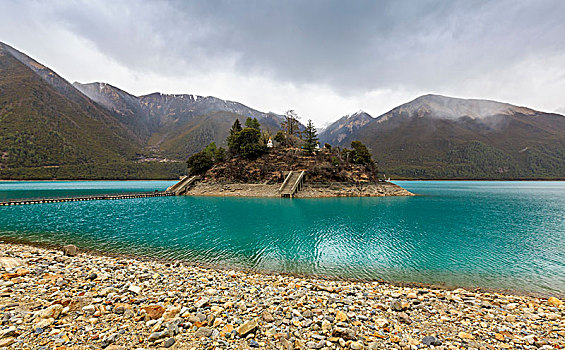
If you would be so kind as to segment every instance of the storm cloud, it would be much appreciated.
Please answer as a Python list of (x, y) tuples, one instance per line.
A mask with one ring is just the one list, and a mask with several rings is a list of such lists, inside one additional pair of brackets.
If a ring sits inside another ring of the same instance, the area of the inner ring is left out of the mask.
[[(565, 1), (316, 1), (98, 1), (94, 2), (4, 1), (0, 3), (0, 40), (14, 46), (55, 69), (71, 81), (92, 78), (91, 74), (80, 72), (88, 67), (107, 81), (134, 93), (191, 89), (186, 93), (207, 94), (236, 99), (253, 107), (281, 112), (288, 107), (297, 109), (320, 123), (361, 108), (376, 116), (423, 93), (440, 93), (452, 96), (489, 98), (551, 111), (565, 105), (565, 22), (562, 17), (565, 12)], [(92, 59), (98, 57), (99, 65)]]

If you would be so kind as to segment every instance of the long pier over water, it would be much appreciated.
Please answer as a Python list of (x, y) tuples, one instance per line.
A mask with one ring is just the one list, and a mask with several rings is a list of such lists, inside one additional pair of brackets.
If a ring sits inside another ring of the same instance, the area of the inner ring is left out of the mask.
[(96, 195), (84, 196), (61, 198), (30, 199), (15, 200), (11, 201), (0, 202), (0, 206), (24, 205), (35, 204), (51, 203), (70, 202), (82, 201), (99, 200), (117, 200), (122, 199), (143, 198), (154, 197), (175, 196), (175, 193), (167, 192), (152, 192), (150, 193), (131, 193), (125, 194), (103, 195)]

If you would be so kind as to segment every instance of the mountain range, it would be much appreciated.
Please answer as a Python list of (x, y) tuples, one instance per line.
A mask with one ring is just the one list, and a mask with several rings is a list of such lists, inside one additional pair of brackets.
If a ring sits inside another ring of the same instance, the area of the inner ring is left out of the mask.
[(146, 152), (177, 159), (185, 159), (190, 155), (200, 150), (211, 142), (215, 142), (219, 145), (224, 145), (230, 128), (236, 118), (243, 123), (248, 117), (257, 118), (264, 129), (276, 132), (282, 121), (282, 116), (272, 113), (265, 113), (255, 110), (237, 102), (229, 101), (210, 96), (206, 97), (184, 94), (168, 94), (154, 93), (138, 97), (105, 83), (98, 83), (82, 84), (75, 82), (73, 86), (94, 101), (113, 113), (118, 119), (138, 136), (146, 147)]
[(175, 95), (156, 93), (143, 96), (135, 96), (106, 83), (71, 84), (50, 69), (6, 44), (0, 43), (0, 178), (175, 178), (186, 171), (185, 159), (211, 142), (223, 145), (233, 122), (238, 118), (243, 123), (247, 117), (256, 117), (265, 129), (276, 133), (283, 117), (272, 113), (263, 113), (236, 102), (228, 101), (217, 98), (192, 95)]
[[(195, 95), (154, 93), (137, 97), (107, 83), (71, 84), (52, 70), (6, 44), (0, 43), (0, 178), (27, 179), (75, 178), (88, 179), (174, 178), (185, 173), (185, 159), (212, 141), (223, 146), (231, 126), (237, 118), (243, 123), (247, 117), (256, 117), (264, 128), (274, 134), (278, 130), (283, 117), (274, 113), (261, 112), (237, 102)], [(368, 145), (381, 170), (391, 177), (400, 178), (536, 179), (565, 178), (565, 117), (556, 113), (546, 113), (493, 101), (460, 99), (436, 95), (424, 95), (375, 118), (362, 111), (342, 117), (320, 132), (320, 142), (347, 148), (353, 140), (360, 140)]]
[(546, 113), (523, 107), (487, 100), (451, 98), (439, 95), (425, 95), (395, 108), (388, 112), (375, 118), (362, 111), (342, 118), (330, 125), (320, 133), (320, 141), (347, 148), (352, 140), (360, 140), (368, 145), (381, 170), (396, 178), (447, 179), (518, 179), (565, 178), (565, 116), (553, 113)]

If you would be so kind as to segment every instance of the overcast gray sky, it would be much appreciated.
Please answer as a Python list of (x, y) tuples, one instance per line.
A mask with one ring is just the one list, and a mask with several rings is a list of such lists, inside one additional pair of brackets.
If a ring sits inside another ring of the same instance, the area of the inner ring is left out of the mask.
[(396, 106), (429, 92), (464, 98), (488, 98), (548, 111), (565, 107), (565, 0), (444, 1), (426, 0), (402, 1), (318, 1), (314, 0), (238, 1), (25, 1), (0, 0), (0, 39), (48, 66), (70, 81), (90, 82), (104, 81), (137, 95), (155, 92), (209, 95), (240, 102), (257, 109), (281, 113), (293, 108), (305, 119), (312, 118), (318, 126), (361, 109), (376, 117)]

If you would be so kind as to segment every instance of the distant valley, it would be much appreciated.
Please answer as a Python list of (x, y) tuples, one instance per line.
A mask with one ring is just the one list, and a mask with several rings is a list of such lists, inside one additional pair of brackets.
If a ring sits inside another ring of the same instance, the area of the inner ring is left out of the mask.
[[(185, 172), (185, 159), (211, 142), (223, 145), (233, 122), (238, 118), (242, 123), (248, 116), (257, 118), (265, 130), (276, 133), (282, 120), (281, 115), (259, 111), (237, 102), (188, 94), (152, 94), (136, 96), (106, 83), (70, 83), (47, 67), (7, 45), (0, 43), (0, 179), (50, 179), (54, 178), (101, 179), (152, 179), (175, 178)], [(370, 148), (381, 171), (394, 178), (445, 179), (565, 179), (565, 117), (557, 113), (546, 113), (493, 101), (460, 99), (436, 95), (425, 95), (376, 117), (361, 111), (341, 118), (319, 132), (320, 142), (347, 148), (353, 140), (360, 140)]]

